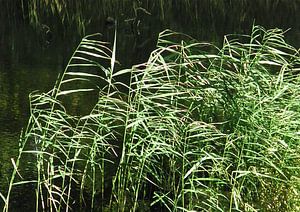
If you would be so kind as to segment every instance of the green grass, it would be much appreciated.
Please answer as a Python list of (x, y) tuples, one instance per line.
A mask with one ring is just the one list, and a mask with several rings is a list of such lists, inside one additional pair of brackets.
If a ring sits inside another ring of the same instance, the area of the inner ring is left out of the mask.
[[(68, 211), (76, 206), (95, 211), (145, 211), (149, 210), (162, 211), (299, 211), (300, 99), (299, 73), (300, 63), (299, 51), (285, 42), (283, 32), (278, 29), (267, 30), (255, 25), (250, 35), (225, 35), (223, 46), (219, 48), (209, 43), (200, 43), (187, 36), (167, 30), (160, 33), (156, 48), (151, 54), (147, 62), (134, 66), (130, 69), (116, 70), (116, 37), (111, 51), (108, 44), (98, 40), (98, 35), (91, 35), (82, 40), (53, 89), (48, 93), (30, 95), (31, 113), (29, 124), (21, 136), (19, 157), (15, 161), (15, 168), (7, 195), (5, 211), (9, 210), (11, 196), (15, 188), (24, 184), (33, 184), (36, 192), (36, 211)], [(99, 94), (90, 112), (84, 115), (71, 115), (67, 106), (69, 101), (81, 99), (96, 92)], [(33, 176), (21, 175), (26, 165), (22, 165), (23, 158), (29, 155), (34, 161)], [(127, 79), (131, 82), (125, 84), (121, 79)]]

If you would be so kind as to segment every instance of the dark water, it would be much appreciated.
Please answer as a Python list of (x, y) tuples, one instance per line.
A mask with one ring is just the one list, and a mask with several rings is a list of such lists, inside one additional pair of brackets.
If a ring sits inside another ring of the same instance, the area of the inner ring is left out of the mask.
[[(47, 92), (54, 84), (58, 74), (62, 71), (73, 51), (76, 47), (83, 35), (98, 32), (103, 33), (103, 39), (111, 41), (116, 29), (107, 17), (111, 17), (117, 21), (117, 39), (118, 59), (121, 64), (121, 68), (129, 67), (134, 64), (146, 61), (149, 54), (155, 46), (158, 33), (162, 30), (167, 28), (189, 34), (201, 41), (209, 41), (221, 46), (224, 35), (230, 33), (248, 33), (254, 23), (270, 28), (275, 27), (291, 30), (286, 34), (288, 42), (299, 48), (300, 46), (300, 0), (267, 1), (261, 0), (224, 0), (216, 1), (210, 0), (170, 1), (112, 1), (105, 4), (101, 0), (92, 3), (82, 0), (72, 4), (66, 4), (56, 8), (48, 5), (39, 4), (35, 11), (31, 10), (33, 3), (25, 1), (22, 7), (21, 1), (5, 0), (0, 1), (0, 192), (5, 194), (12, 168), (11, 158), (16, 156), (18, 151), (18, 138), (22, 127), (26, 126), (26, 121), (29, 115), (28, 94), (36, 90)], [(0, 199), (0, 207), (2, 203)]]

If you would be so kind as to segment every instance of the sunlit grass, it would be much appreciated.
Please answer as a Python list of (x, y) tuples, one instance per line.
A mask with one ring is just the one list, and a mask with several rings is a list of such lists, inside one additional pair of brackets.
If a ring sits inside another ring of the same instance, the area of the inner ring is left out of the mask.
[[(297, 211), (299, 204), (299, 187), (300, 91), (298, 74), (300, 66), (299, 51), (285, 42), (282, 31), (277, 29), (267, 30), (261, 27), (255, 26), (251, 35), (237, 36), (226, 36), (221, 49), (209, 43), (200, 43), (187, 36), (167, 30), (160, 33), (156, 48), (145, 63), (123, 70), (115, 70), (116, 38), (111, 52), (108, 43), (99, 41), (97, 35), (85, 37), (74, 53), (69, 63), (54, 87), (48, 94), (31, 94), (31, 116), (27, 127), (22, 135), (20, 143), (20, 154), (14, 163), (15, 169), (7, 195), (4, 211), (8, 211), (10, 204), (10, 197), (15, 187), (28, 183), (33, 184), (36, 190), (36, 211), (67, 211), (75, 207), (80, 207), (103, 211), (136, 211), (140, 210), (175, 211)], [(65, 102), (79, 95), (89, 95), (96, 91), (100, 94), (89, 114), (79, 116), (71, 115)], [(22, 159), (29, 154), (35, 161), (33, 176), (22, 176)], [(125, 84), (117, 78), (130, 78), (130, 83)]]

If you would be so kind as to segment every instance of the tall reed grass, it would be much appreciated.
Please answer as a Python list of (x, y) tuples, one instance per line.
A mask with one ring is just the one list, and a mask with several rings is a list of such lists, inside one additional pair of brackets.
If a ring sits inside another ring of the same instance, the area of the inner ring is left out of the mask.
[[(300, 89), (299, 82), (300, 60), (299, 51), (285, 42), (282, 30), (276, 29), (267, 30), (255, 25), (250, 35), (225, 35), (223, 46), (219, 48), (209, 43), (200, 43), (187, 36), (167, 30), (160, 33), (156, 48), (151, 54), (147, 62), (134, 66), (130, 69), (116, 69), (116, 37), (111, 51), (108, 43), (100, 41), (97, 35), (87, 36), (82, 40), (51, 92), (40, 94), (35, 93), (30, 96), (31, 114), (29, 122), (21, 136), (19, 157), (13, 161), (14, 170), (5, 201), (4, 211), (8, 211), (14, 189), (25, 184), (33, 185), (36, 193), (36, 211), (70, 211), (73, 207), (94, 211), (294, 211), (299, 211), (300, 106)], [(66, 106), (66, 101), (88, 95), (96, 90), (99, 96), (89, 114), (83, 115), (71, 115)], [(35, 162), (30, 167), (34, 176), (24, 176), (23, 172), (29, 164), (22, 164), (24, 157), (29, 157)], [(129, 84), (118, 79), (130, 79)]]

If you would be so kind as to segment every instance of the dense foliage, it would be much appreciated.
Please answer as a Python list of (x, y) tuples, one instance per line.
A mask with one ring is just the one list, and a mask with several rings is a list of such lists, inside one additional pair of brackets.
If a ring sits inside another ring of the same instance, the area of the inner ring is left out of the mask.
[[(32, 184), (36, 191), (36, 210), (58, 211), (67, 210), (79, 206), (90, 210), (111, 211), (136, 211), (140, 210), (171, 211), (256, 211), (262, 208), (266, 211), (299, 211), (300, 106), (300, 79), (298, 75), (300, 68), (300, 58), (299, 51), (285, 42), (283, 32), (278, 29), (267, 30), (255, 25), (250, 36), (225, 36), (222, 49), (208, 43), (200, 43), (187, 36), (166, 30), (159, 35), (157, 46), (145, 63), (123, 70), (116, 70), (116, 38), (111, 52), (109, 44), (98, 40), (98, 35), (86, 36), (77, 48), (53, 89), (48, 93), (31, 95), (31, 116), (27, 127), (21, 136), (19, 157), (13, 162), (15, 169), (5, 203), (4, 211), (9, 211), (10, 199), (15, 187), (25, 184)], [(89, 114), (78, 116), (68, 113), (68, 101), (83, 101), (86, 95), (95, 95), (96, 90), (98, 98)], [(21, 163), (24, 157), (32, 157), (35, 161), (34, 165)], [(23, 175), (26, 166), (33, 170), (33, 176)]]

